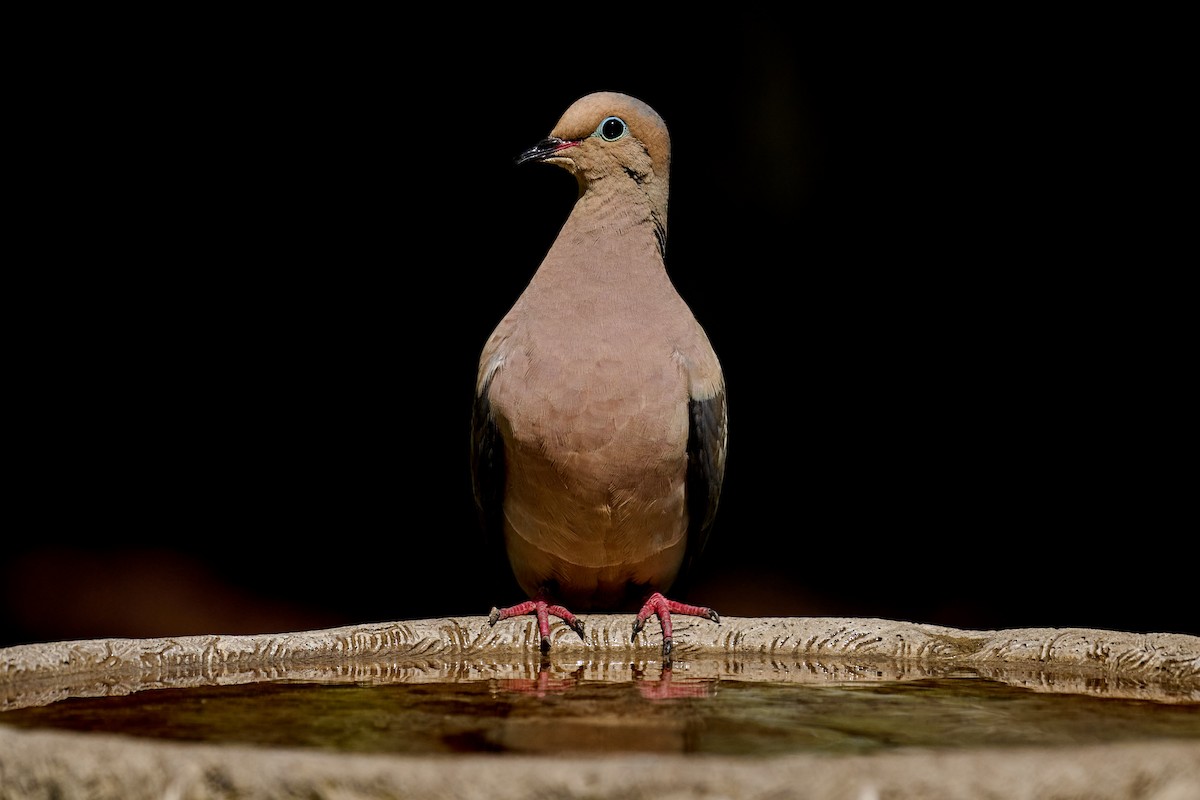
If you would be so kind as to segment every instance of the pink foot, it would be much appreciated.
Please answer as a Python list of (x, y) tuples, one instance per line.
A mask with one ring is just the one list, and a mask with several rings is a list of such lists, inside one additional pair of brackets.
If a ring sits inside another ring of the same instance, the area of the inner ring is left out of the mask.
[(500, 620), (506, 619), (517, 616), (532, 614), (536, 616), (541, 639), (540, 648), (544, 654), (550, 650), (549, 626), (549, 616), (554, 616), (560, 618), (584, 640), (584, 623), (563, 606), (547, 604), (544, 600), (538, 599), (524, 602), (504, 609), (493, 608), (489, 616), (489, 624), (493, 626)]
[(719, 615), (709, 608), (684, 604), (665, 598), (660, 592), (655, 592), (647, 600), (639, 612), (633, 624), (633, 640), (636, 641), (637, 634), (641, 632), (647, 619), (653, 614), (659, 618), (663, 634), (663, 658), (670, 662), (673, 643), (672, 638), (673, 630), (671, 620), (671, 612), (692, 616), (705, 617), (719, 624)]

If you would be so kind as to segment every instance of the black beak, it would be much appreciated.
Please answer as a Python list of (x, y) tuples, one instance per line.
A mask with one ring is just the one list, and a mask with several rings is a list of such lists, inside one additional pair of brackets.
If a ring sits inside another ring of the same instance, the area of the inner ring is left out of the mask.
[(550, 157), (559, 151), (567, 147), (574, 146), (578, 142), (564, 140), (554, 137), (549, 137), (540, 141), (530, 148), (520, 153), (515, 159), (515, 164), (519, 165), (531, 161), (540, 161)]

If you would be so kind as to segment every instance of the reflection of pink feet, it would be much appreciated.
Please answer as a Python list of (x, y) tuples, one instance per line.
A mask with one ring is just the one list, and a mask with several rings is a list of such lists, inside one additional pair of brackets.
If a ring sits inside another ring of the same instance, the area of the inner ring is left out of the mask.
[(550, 648), (549, 629), (549, 616), (554, 616), (560, 618), (584, 640), (584, 623), (563, 606), (549, 605), (542, 599), (527, 601), (504, 609), (493, 608), (489, 616), (489, 623), (492, 627), (500, 620), (523, 615), (532, 614), (536, 615), (541, 641), (540, 648), (543, 653), (548, 652)]
[(510, 679), (500, 679), (497, 684), (501, 690), (521, 693), (543, 698), (550, 694), (564, 693), (570, 690), (577, 688), (583, 668), (581, 667), (573, 673), (569, 673), (566, 678), (552, 678), (550, 670), (543, 663), (535, 679), (524, 678)]
[(653, 614), (659, 618), (663, 634), (663, 658), (669, 661), (673, 644), (672, 633), (671, 612), (692, 616), (705, 617), (719, 624), (720, 620), (718, 614), (710, 608), (683, 604), (666, 598), (659, 592), (655, 592), (647, 600), (639, 612), (633, 624), (633, 640), (636, 641), (637, 634), (642, 630), (646, 620)]
[(681, 682), (672, 682), (672, 669), (668, 667), (663, 669), (658, 681), (642, 680), (636, 681), (640, 694), (646, 699), (657, 700), (703, 697), (713, 696), (715, 689), (715, 679), (685, 679)]

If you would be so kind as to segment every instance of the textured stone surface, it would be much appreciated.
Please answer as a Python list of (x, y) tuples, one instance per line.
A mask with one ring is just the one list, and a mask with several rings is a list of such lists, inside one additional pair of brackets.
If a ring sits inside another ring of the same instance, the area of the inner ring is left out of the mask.
[[(801, 755), (755, 759), (650, 755), (552, 758), (517, 756), (394, 757), (143, 741), (103, 735), (0, 728), (0, 797), (245, 798), (517, 797), (804, 798), (1080, 797), (1173, 800), (1200, 796), (1200, 742), (1145, 742), (1051, 749), (1002, 748), (961, 751), (898, 751), (869, 756)], [(1080, 629), (963, 630), (874, 619), (784, 618), (730, 619), (717, 625), (701, 620), (678, 620), (675, 635), (677, 663), (691, 655), (725, 654), (703, 667), (742, 679), (801, 680), (907, 679), (961, 668), (1044, 691), (1088, 692), (1180, 703), (1200, 703), (1200, 638), (1173, 634), (1142, 634)], [(122, 694), (155, 687), (240, 683), (286, 676), (355, 680), (467, 680), (536, 672), (538, 658), (533, 620), (505, 621), (492, 628), (482, 616), (363, 625), (319, 631), (253, 636), (200, 636), (163, 639), (57, 642), (0, 649), (0, 709), (49, 703), (65, 697)], [(655, 670), (659, 660), (657, 630), (630, 641), (629, 615), (589, 615), (585, 642), (564, 626), (554, 626), (552, 660), (580, 665), (600, 679), (614, 662)]]

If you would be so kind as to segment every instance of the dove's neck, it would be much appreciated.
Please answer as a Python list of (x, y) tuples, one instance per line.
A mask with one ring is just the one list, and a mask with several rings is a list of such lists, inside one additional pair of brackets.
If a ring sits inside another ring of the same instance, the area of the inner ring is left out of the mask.
[(612, 191), (605, 185), (612, 181), (597, 181), (582, 192), (538, 272), (538, 279), (568, 280), (577, 286), (593, 281), (611, 285), (627, 282), (633, 290), (648, 281), (656, 283), (666, 277), (664, 258), (666, 238), (666, 194), (647, 191)]

